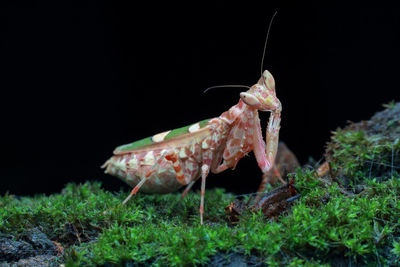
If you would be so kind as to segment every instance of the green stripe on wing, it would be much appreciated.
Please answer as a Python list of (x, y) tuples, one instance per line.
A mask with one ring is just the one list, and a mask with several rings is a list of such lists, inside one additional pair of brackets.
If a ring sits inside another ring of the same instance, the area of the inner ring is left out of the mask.
[[(146, 137), (146, 138), (127, 144), (119, 146), (116, 148), (114, 153), (119, 152), (129, 151), (133, 150), (150, 145), (154, 143), (152, 139), (152, 137)], [(189, 132), (188, 130), (193, 124), (190, 125), (175, 129), (171, 131), (165, 136), (164, 140), (167, 140), (185, 134)], [(200, 128), (205, 128), (203, 127), (207, 126), (208, 122), (211, 119), (207, 119), (199, 122)]]

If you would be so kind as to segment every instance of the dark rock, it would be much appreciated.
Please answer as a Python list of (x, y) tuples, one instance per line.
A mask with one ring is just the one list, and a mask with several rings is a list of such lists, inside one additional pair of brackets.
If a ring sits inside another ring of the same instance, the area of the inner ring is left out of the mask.
[(393, 141), (400, 136), (400, 103), (395, 103), (392, 108), (387, 108), (384, 110), (375, 114), (370, 120), (365, 123), (366, 128), (369, 135), (376, 134), (380, 134), (387, 137), (389, 140)]
[(253, 255), (253, 256), (248, 257), (244, 255), (237, 253), (218, 253), (210, 259), (212, 260), (205, 266), (230, 267), (246, 267), (251, 266), (253, 267), (258, 266), (256, 267), (266, 266), (266, 265), (262, 260), (262, 258), (257, 257)]
[(38, 229), (37, 228), (33, 228), (23, 233), (21, 237), (24, 240), (31, 244), (35, 250), (35, 255), (56, 255), (57, 253), (57, 248), (49, 238), (42, 232)]
[(13, 263), (4, 263), (0, 264), (0, 267), (15, 267), (13, 266), (22, 267), (41, 267), (45, 266), (50, 267), (54, 266), (59, 266), (59, 263), (57, 257), (50, 255), (40, 255), (32, 257), (26, 259), (22, 259), (17, 262)]
[(0, 257), (1, 267), (6, 266), (56, 266), (58, 250), (56, 245), (42, 232), (37, 227), (24, 232), (19, 236), (20, 240), (16, 241), (11, 237), (0, 237)]
[(17, 241), (7, 238), (0, 238), (0, 262), (5, 261), (17, 261), (22, 258), (26, 258), (33, 255), (34, 251), (32, 246), (28, 243), (23, 241)]

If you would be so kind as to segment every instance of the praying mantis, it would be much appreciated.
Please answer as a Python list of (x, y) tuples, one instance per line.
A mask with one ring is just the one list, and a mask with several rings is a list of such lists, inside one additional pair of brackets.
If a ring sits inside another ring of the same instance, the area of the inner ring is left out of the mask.
[[(245, 92), (241, 92), (239, 102), (218, 117), (208, 119), (180, 128), (163, 132), (135, 142), (117, 147), (114, 151), (114, 155), (104, 163), (105, 172), (119, 178), (134, 188), (129, 195), (123, 202), (124, 204), (140, 190), (146, 193), (166, 193), (173, 192), (186, 185), (182, 194), (184, 198), (195, 182), (201, 177), (200, 224), (203, 224), (205, 186), (207, 177), (210, 171), (217, 174), (229, 168), (234, 169), (241, 158), (253, 150), (259, 167), (264, 174), (273, 168), (278, 144), (282, 106), (276, 95), (274, 78), (270, 72), (265, 70), (258, 81)], [(266, 132), (265, 143), (263, 139), (258, 111), (267, 111), (271, 112)]]

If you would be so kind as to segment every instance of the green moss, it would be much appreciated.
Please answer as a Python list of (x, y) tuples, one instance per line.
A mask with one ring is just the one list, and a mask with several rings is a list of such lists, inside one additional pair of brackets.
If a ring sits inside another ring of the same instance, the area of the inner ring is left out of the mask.
[(395, 108), (396, 104), (397, 103), (393, 100), (392, 100), (386, 104), (381, 105), (386, 108), (391, 109)]
[(329, 157), (332, 169), (339, 176), (345, 176), (348, 180), (351, 186), (362, 183), (374, 177), (381, 180), (386, 179), (397, 172), (397, 168), (400, 164), (400, 159), (394, 155), (399, 154), (400, 146), (400, 139), (390, 140), (387, 137), (380, 134), (369, 134), (363, 130), (359, 130), (355, 131), (338, 129), (334, 134), (328, 148)]
[[(219, 190), (207, 190), (206, 201), (205, 225), (200, 226), (198, 212), (199, 194), (195, 192), (188, 195), (183, 202), (179, 202), (179, 194), (155, 195), (147, 195), (139, 194), (125, 206), (119, 205), (126, 195), (124, 191), (116, 194), (102, 190), (98, 183), (88, 183), (81, 185), (69, 184), (61, 194), (18, 199), (12, 196), (2, 196), (0, 203), (0, 232), (13, 234), (17, 237), (24, 229), (37, 226), (44, 230), (51, 238), (61, 241), (68, 248), (64, 257), (69, 267), (78, 264), (93, 266), (107, 263), (119, 263), (129, 261), (146, 264), (178, 266), (207, 263), (217, 252), (233, 252), (248, 255), (258, 255), (271, 265), (298, 265), (311, 266), (330, 261), (333, 254), (359, 262), (380, 260), (381, 264), (390, 260), (382, 254), (386, 244), (394, 248), (390, 251), (393, 256), (399, 254), (398, 243), (392, 241), (394, 236), (399, 236), (400, 204), (396, 197), (400, 194), (400, 181), (396, 179), (389, 179), (385, 182), (369, 181), (367, 191), (361, 196), (350, 197), (342, 194), (337, 184), (327, 186), (313, 178), (315, 174), (310, 170), (300, 170), (295, 174), (303, 196), (289, 213), (281, 217), (276, 221), (269, 221), (260, 213), (248, 213), (241, 217), (238, 225), (233, 227), (229, 223), (223, 209), (234, 197)], [(67, 231), (65, 224), (74, 225), (80, 234), (82, 243), (62, 241)]]

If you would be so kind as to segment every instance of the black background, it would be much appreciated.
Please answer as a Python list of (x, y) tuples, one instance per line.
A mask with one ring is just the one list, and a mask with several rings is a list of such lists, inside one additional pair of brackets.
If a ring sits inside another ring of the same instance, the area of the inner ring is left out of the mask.
[[(346, 125), (346, 120), (357, 121), (366, 119), (392, 99), (399, 100), (399, 9), (355, 9), (279, 8), (257, 5), (244, 7), (220, 4), (204, 7), (177, 6), (140, 8), (136, 6), (115, 6), (93, 1), (75, 6), (69, 3), (48, 4), (12, 5), (1, 7), (0, 63), (1, 67), (1, 148), (0, 193), (27, 194), (59, 192), (67, 182), (101, 181), (107, 190), (117, 190), (125, 184), (112, 176), (105, 175), (99, 166), (110, 157), (115, 147), (162, 131), (179, 127), (207, 118), (216, 117), (238, 101), (240, 89), (226, 88), (203, 93), (207, 87), (224, 84), (253, 84), (259, 79), (262, 52), (269, 22), (274, 11), (278, 10), (269, 38), (263, 69), (268, 69), (275, 77), (277, 94), (283, 106), (282, 123), (280, 139), (286, 142), (304, 164), (311, 157), (320, 160), (331, 131)], [(218, 186), (237, 193), (243, 193), (255, 191), (260, 180), (260, 173), (253, 155), (240, 161), (235, 171), (228, 170), (218, 175), (210, 174), (206, 187)], [(269, 114), (261, 115), (264, 129)]]

